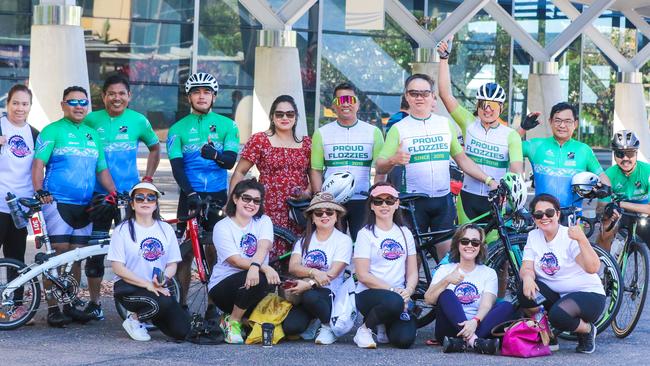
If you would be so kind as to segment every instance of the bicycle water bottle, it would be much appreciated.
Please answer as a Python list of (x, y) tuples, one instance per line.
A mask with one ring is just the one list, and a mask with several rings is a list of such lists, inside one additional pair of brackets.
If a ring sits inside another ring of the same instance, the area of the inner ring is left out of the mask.
[(6, 198), (7, 204), (14, 224), (16, 228), (21, 229), (27, 226), (27, 220), (26, 216), (24, 212), (21, 208), (18, 199), (15, 195), (8, 191)]

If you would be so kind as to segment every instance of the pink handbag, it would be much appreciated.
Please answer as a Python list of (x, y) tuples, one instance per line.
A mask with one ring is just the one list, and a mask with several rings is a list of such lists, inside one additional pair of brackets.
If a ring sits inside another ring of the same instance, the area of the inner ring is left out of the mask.
[[(551, 351), (548, 345), (550, 340), (549, 335), (548, 321), (545, 314), (539, 322), (529, 318), (524, 318), (513, 321), (506, 324), (511, 324), (505, 328), (505, 333), (498, 334), (493, 332), (494, 335), (498, 336), (503, 335), (501, 346), (501, 355), (506, 356), (527, 358), (551, 355)], [(499, 328), (505, 324), (501, 324), (494, 329)]]

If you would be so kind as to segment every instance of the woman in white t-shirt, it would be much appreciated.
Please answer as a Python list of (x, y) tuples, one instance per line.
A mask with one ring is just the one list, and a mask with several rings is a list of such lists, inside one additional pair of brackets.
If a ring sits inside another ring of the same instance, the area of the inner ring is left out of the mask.
[(301, 300), (299, 305), (293, 307), (283, 322), (283, 330), (286, 335), (297, 335), (305, 331), (312, 320), (317, 319), (322, 323), (318, 335), (315, 340), (315, 344), (331, 344), (336, 341), (336, 337), (330, 327), (330, 322), (333, 296), (338, 288), (343, 282), (344, 269), (350, 264), (352, 253), (352, 242), (351, 238), (337, 229), (338, 224), (346, 212), (345, 208), (334, 201), (334, 197), (329, 193), (316, 193), (305, 212), (307, 223), (304, 236), (295, 243), (289, 265), (290, 274), (301, 279), (289, 283), (284, 291), (290, 294), (300, 295)]
[[(605, 307), (605, 293), (600, 279), (597, 273), (600, 268), (600, 260), (579, 224), (568, 227), (560, 225), (560, 205), (556, 198), (548, 194), (540, 194), (533, 199), (530, 206), (537, 228), (529, 233), (523, 256), (522, 266), (520, 273), (523, 283), (518, 295), (520, 306), (527, 309), (529, 314), (535, 313), (540, 302), (547, 311), (551, 325), (557, 330), (575, 332), (578, 338), (576, 352), (591, 353), (595, 351), (596, 328), (594, 324)], [(539, 294), (543, 296), (541, 300)]]
[(130, 192), (131, 202), (128, 208), (125, 220), (116, 227), (113, 232), (107, 257), (115, 274), (118, 278), (114, 285), (114, 296), (130, 313), (122, 325), (133, 340), (146, 341), (151, 338), (140, 321), (150, 321), (166, 335), (178, 340), (183, 340), (190, 331), (190, 317), (165, 286), (166, 281), (175, 275), (178, 263), (181, 259), (178, 242), (173, 228), (160, 219), (158, 200), (160, 192), (152, 183), (142, 182), (135, 185)]
[(365, 322), (357, 330), (354, 340), (359, 348), (377, 348), (370, 329), (377, 328), (377, 342), (382, 343), (390, 343), (400, 348), (408, 348), (414, 343), (417, 329), (415, 318), (407, 312), (410, 297), (415, 290), (418, 278), (417, 260), (413, 236), (410, 231), (403, 223), (399, 208), (399, 194), (391, 184), (383, 182), (372, 186), (368, 200), (367, 225), (358, 232), (354, 250), (354, 264), (358, 282), (356, 293), (356, 304), (358, 309), (364, 316)]
[[(30, 197), (34, 194), (31, 178), (31, 167), (34, 154), (34, 141), (39, 133), (26, 122), (29, 114), (32, 102), (32, 92), (25, 85), (16, 84), (9, 90), (6, 104), (7, 110), (7, 115), (0, 118), (0, 236), (0, 247), (2, 247), (4, 258), (14, 259), (24, 262), (25, 258), (27, 231), (25, 227), (17, 228), (14, 224), (5, 198), (9, 192), (18, 197)], [(28, 311), (21, 305), (22, 289), (15, 291), (14, 299), (18, 305), (14, 310), (10, 320), (21, 318)], [(8, 270), (8, 282), (16, 277), (17, 273)]]
[(268, 294), (269, 284), (276, 285), (281, 282), (276, 271), (268, 265), (268, 255), (273, 239), (273, 225), (269, 217), (264, 214), (264, 187), (255, 178), (239, 181), (232, 190), (225, 208), (226, 217), (216, 224), (213, 231), (213, 240), (217, 253), (217, 262), (213, 268), (209, 284), (209, 297), (219, 309), (225, 313), (220, 323), (227, 343), (239, 344), (244, 342), (241, 333), (241, 321), (245, 313), (252, 310)]
[(435, 334), (437, 341), (443, 343), (443, 352), (460, 352), (469, 347), (480, 353), (494, 354), (497, 347), (497, 340), (491, 337), (491, 328), (510, 319), (515, 311), (513, 305), (507, 301), (496, 303), (498, 283), (496, 272), (491, 268), (482, 264), (487, 254), (487, 248), (484, 242), (485, 232), (476, 224), (466, 224), (459, 228), (451, 239), (450, 263), (440, 266), (435, 273), (430, 286), (425, 295), (425, 301), (430, 304), (436, 304), (436, 321)]

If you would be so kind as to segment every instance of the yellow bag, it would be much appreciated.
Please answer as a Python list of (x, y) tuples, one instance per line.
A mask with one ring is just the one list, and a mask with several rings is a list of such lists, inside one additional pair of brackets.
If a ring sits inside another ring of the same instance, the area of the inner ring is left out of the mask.
[(271, 323), (275, 325), (273, 340), (272, 344), (277, 344), (284, 336), (281, 325), (292, 307), (292, 304), (273, 293), (271, 293), (259, 302), (249, 317), (249, 322), (253, 323), (253, 327), (245, 342), (247, 344), (262, 343), (262, 329), (261, 325), (264, 323)]

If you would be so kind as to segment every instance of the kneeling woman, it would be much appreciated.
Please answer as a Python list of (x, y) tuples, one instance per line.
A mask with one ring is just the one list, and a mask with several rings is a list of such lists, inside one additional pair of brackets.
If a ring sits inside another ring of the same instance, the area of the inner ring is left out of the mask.
[(226, 217), (215, 225), (213, 232), (213, 240), (217, 253), (217, 262), (213, 269), (209, 284), (209, 297), (219, 309), (225, 313), (220, 323), (227, 343), (243, 343), (241, 332), (241, 320), (246, 312), (253, 309), (267, 294), (269, 284), (275, 285), (280, 283), (279, 277), (275, 270), (268, 265), (268, 255), (273, 239), (273, 225), (269, 217), (263, 212), (264, 187), (253, 178), (237, 183), (231, 193), (225, 208)]
[(597, 273), (600, 268), (600, 260), (584, 233), (580, 225), (568, 227), (559, 224), (560, 214), (559, 201), (551, 195), (541, 194), (533, 199), (530, 206), (537, 228), (529, 233), (523, 256), (522, 266), (520, 273), (523, 283), (518, 295), (520, 306), (528, 309), (531, 314), (537, 310), (537, 304), (534, 300), (539, 292), (545, 299), (542, 304), (548, 311), (550, 324), (557, 330), (575, 332), (579, 341), (575, 352), (590, 353), (595, 351), (596, 328), (594, 324), (605, 307), (605, 294), (602, 283)]
[(334, 201), (334, 197), (328, 193), (317, 193), (306, 210), (307, 226), (304, 237), (295, 244), (289, 265), (289, 271), (292, 275), (302, 279), (296, 281), (298, 285), (285, 291), (291, 294), (301, 295), (301, 303), (291, 309), (283, 324), (283, 332), (288, 335), (296, 335), (302, 333), (313, 319), (320, 319), (321, 325), (315, 344), (332, 344), (337, 340), (330, 327), (330, 321), (332, 309), (332, 297), (343, 282), (343, 273), (345, 268), (350, 262), (352, 254), (352, 239), (335, 227), (345, 213), (345, 208)]
[(158, 200), (160, 192), (152, 183), (141, 182), (135, 185), (130, 193), (131, 201), (124, 221), (115, 228), (111, 239), (108, 255), (113, 271), (119, 278), (114, 285), (114, 295), (118, 302), (131, 312), (123, 323), (123, 327), (134, 340), (145, 341), (150, 339), (145, 327), (139, 321), (150, 321), (166, 335), (178, 340), (184, 339), (190, 330), (190, 317), (159, 280), (159, 273), (164, 273), (165, 281), (175, 275), (177, 263), (181, 261), (180, 251), (174, 230), (171, 226), (160, 219)]
[(498, 283), (496, 272), (491, 268), (482, 264), (487, 252), (484, 230), (473, 224), (468, 224), (459, 228), (452, 238), (450, 254), (450, 263), (440, 266), (435, 273), (430, 286), (425, 295), (425, 301), (430, 304), (436, 304), (436, 321), (435, 334), (437, 341), (443, 343), (443, 352), (460, 352), (469, 347), (480, 353), (494, 354), (497, 347), (497, 339), (491, 339), (491, 328), (510, 319), (515, 311), (511, 302), (501, 302), (495, 305)]
[(356, 293), (356, 303), (358, 310), (365, 316), (365, 323), (357, 330), (354, 340), (359, 348), (377, 348), (370, 329), (377, 328), (377, 342), (382, 343), (390, 343), (400, 348), (408, 348), (414, 343), (417, 329), (415, 318), (407, 313), (407, 305), (418, 281), (418, 271), (414, 239), (409, 229), (405, 227), (399, 211), (398, 193), (392, 185), (381, 182), (371, 187), (368, 202), (367, 225), (359, 231), (355, 245), (353, 258), (358, 282)]

